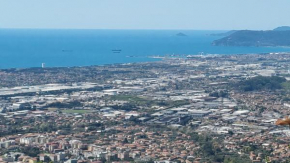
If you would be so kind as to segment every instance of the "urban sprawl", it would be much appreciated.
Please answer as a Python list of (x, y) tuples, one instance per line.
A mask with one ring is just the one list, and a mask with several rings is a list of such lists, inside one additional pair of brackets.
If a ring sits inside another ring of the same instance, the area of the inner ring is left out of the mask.
[(221, 162), (229, 163), (240, 162), (288, 162), (290, 157), (290, 133), (289, 126), (275, 125), (277, 119), (283, 119), (289, 115), (290, 103), (290, 53), (269, 53), (265, 54), (219, 55), (201, 55), (184, 57), (164, 58), (160, 61), (145, 63), (138, 63), (83, 67), (55, 68), (5, 69), (0, 70), (0, 162), (26, 162), (30, 163), (45, 162), (73, 163), (138, 162), (175, 163)]

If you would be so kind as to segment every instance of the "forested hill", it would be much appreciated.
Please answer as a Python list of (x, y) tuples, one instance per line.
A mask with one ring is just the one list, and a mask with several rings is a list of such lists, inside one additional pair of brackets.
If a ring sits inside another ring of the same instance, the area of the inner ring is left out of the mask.
[(219, 46), (290, 46), (290, 30), (278, 30), (260, 31), (244, 30), (240, 30), (242, 31), (237, 31), (228, 36), (222, 38), (217, 40), (213, 41), (212, 45)]
[(281, 31), (290, 30), (290, 26), (283, 26), (279, 27), (276, 28), (272, 30), (276, 31)]

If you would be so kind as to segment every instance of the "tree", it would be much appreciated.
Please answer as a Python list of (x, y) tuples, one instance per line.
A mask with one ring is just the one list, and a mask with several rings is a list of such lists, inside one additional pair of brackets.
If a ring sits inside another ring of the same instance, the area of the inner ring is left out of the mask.
[(123, 141), (123, 144), (128, 144), (129, 142), (127, 138), (126, 137)]
[(21, 152), (22, 152), (27, 155), (31, 157), (35, 157), (39, 155), (40, 153), (40, 152), (39, 148), (30, 146), (23, 146), (25, 147), (21, 148)]

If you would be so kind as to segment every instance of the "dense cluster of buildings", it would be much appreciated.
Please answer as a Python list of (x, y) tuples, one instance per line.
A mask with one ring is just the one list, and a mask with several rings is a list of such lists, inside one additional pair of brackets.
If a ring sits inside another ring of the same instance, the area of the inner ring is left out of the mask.
[(89, 67), (6, 70), (1, 70), (0, 89), (0, 162), (26, 162), (33, 163), (38, 161), (49, 162), (135, 162), (197, 162), (212, 161), (210, 156), (206, 156), (201, 152), (205, 148), (201, 141), (193, 137), (193, 133), (201, 137), (210, 135), (213, 143), (209, 148), (232, 155), (246, 156), (250, 161), (257, 162), (274, 161), (279, 162), (287, 160), (290, 156), (289, 147), (290, 130), (286, 127), (275, 125), (275, 121), (288, 115), (290, 106), (289, 90), (285, 87), (276, 90), (243, 91), (238, 89), (236, 83), (257, 76), (282, 76), (289, 80), (290, 54), (284, 52), (276, 54), (224, 55), (217, 56), (213, 55), (174, 59), (166, 59), (159, 62)]

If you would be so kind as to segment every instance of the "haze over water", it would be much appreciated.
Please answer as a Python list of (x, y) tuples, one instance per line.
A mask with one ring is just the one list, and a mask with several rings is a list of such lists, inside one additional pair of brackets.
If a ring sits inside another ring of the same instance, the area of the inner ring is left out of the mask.
[[(274, 47), (223, 47), (211, 46), (211, 42), (216, 39), (221, 38), (216, 36), (211, 36), (208, 34), (217, 33), (221, 33), (225, 31), (193, 31), (171, 30), (43, 30), (21, 29), (0, 29), (0, 69), (9, 68), (18, 68), (41, 67), (41, 63), (45, 63), (47, 67), (62, 67), (99, 65), (119, 63), (145, 62), (159, 60), (147, 57), (156, 55), (177, 54), (194, 55), (201, 52), (208, 54), (235, 54), (256, 53), (279, 52), (289, 52), (290, 48)], [(176, 36), (179, 31), (188, 36)], [(114, 53), (114, 50), (121, 50), (121, 53)]]

